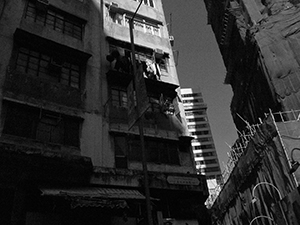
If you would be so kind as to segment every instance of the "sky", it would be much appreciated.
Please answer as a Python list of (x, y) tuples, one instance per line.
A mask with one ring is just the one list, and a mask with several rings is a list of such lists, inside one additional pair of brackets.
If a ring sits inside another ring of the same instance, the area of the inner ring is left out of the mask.
[(179, 58), (177, 67), (177, 71), (181, 87), (185, 87), (200, 88), (204, 99), (208, 107), (207, 111), (212, 133), (220, 164), (222, 172), (228, 159), (227, 153), (231, 150), (228, 146), (233, 144), (237, 138), (237, 133), (230, 112), (230, 104), (232, 97), (232, 90), (230, 85), (224, 85), (226, 70), (215, 38), (211, 26), (207, 24), (207, 14), (203, 0), (162, 0), (166, 19), (168, 26), (170, 35), (174, 35), (175, 41), (173, 49), (179, 51)]

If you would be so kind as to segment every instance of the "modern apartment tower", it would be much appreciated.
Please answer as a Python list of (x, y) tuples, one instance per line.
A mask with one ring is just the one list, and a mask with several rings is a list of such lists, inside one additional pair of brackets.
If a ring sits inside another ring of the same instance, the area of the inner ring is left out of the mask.
[(207, 105), (204, 101), (200, 88), (181, 88), (181, 95), (185, 113), (188, 129), (191, 135), (194, 139), (192, 141), (192, 147), (197, 170), (202, 174), (206, 175), (207, 179), (213, 179), (221, 176), (221, 172), (219, 163), (211, 131), (207, 113)]
[[(124, 224), (128, 225), (176, 223), (193, 225), (207, 218), (204, 202), (208, 195), (205, 177), (195, 172), (189, 135), (186, 128), (182, 103), (179, 102), (179, 85), (161, 0), (127, 0), (1, 0), (0, 5), (0, 128), (0, 224), (14, 225), (19, 224), (77, 225), (82, 224), (88, 225), (101, 224), (113, 225)], [(138, 118), (135, 114), (135, 97), (137, 92), (142, 93), (145, 113)], [(135, 85), (135, 93), (131, 84), (135, 77), (142, 85)], [(133, 24), (132, 30), (128, 27), (131, 20)]]

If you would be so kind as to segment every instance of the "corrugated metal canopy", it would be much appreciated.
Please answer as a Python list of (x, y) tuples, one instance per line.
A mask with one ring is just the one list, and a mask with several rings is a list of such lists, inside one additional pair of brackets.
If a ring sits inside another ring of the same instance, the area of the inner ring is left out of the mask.
[(86, 198), (90, 198), (121, 199), (141, 199), (141, 200), (145, 199), (145, 196), (138, 191), (137, 190), (127, 189), (104, 188), (96, 187), (83, 187), (81, 188), (40, 188), (41, 192), (42, 190), (42, 195), (52, 196), (73, 197)]

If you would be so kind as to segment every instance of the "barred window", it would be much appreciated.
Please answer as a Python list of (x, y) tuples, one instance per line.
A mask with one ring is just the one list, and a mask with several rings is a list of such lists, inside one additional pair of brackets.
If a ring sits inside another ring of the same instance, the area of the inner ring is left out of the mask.
[(19, 73), (20, 72), (46, 79), (50, 81), (57, 82), (76, 88), (80, 88), (80, 81), (81, 67), (79, 64), (73, 63), (66, 61), (64, 61), (49, 54), (36, 51), (29, 48), (24, 47), (20, 47), (17, 52), (16, 69)]
[(3, 133), (16, 136), (34, 139), (44, 142), (61, 144), (71, 146), (79, 146), (79, 131), (80, 119), (45, 110), (14, 103), (5, 102), (4, 105), (7, 110), (4, 124)]
[(73, 37), (77, 39), (82, 40), (84, 25), (85, 25), (85, 21), (81, 19), (60, 10), (50, 6), (48, 8), (46, 11), (41, 11), (37, 9), (35, 2), (30, 0), (28, 4), (26, 9), (25, 18), (39, 24), (52, 28), (52, 29), (65, 34), (69, 36)]

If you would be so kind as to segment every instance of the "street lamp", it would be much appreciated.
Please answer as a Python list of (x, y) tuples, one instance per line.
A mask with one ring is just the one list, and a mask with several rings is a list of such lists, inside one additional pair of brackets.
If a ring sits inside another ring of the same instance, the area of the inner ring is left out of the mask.
[(293, 155), (294, 151), (296, 150), (300, 151), (300, 148), (293, 148), (291, 152), (291, 168), (289, 172), (290, 172), (291, 175), (293, 173), (299, 168), (300, 164), (299, 162), (294, 160)]
[(272, 186), (277, 191), (280, 198), (281, 200), (282, 198), (281, 194), (278, 188), (272, 184), (267, 182), (261, 182), (257, 184), (256, 184), (253, 189), (252, 192), (252, 197), (253, 197), (251, 202), (254, 203), (259, 199), (254, 195), (254, 193), (255, 189), (260, 185), (264, 184)]
[(261, 218), (265, 218), (270, 220), (276, 224), (272, 218), (271, 217), (260, 215), (262, 216), (258, 216), (253, 219), (252, 220), (249, 225), (250, 225), (257, 219)]
[[(143, 121), (140, 117), (141, 109), (140, 102), (141, 102), (140, 98), (142, 97), (138, 94), (136, 94), (136, 108), (139, 131), (141, 145), (142, 157), (142, 163), (144, 178), (144, 184), (146, 201), (146, 205), (147, 217), (148, 225), (153, 225), (153, 223), (151, 209), (150, 193), (148, 176), (147, 165), (147, 159), (144, 141)], [(137, 74), (136, 61), (135, 54), (134, 37), (133, 33), (134, 25), (134, 19), (143, 1), (144, 0), (140, 0), (140, 2), (135, 12), (129, 21), (130, 38), (131, 46), (131, 55), (133, 67), (133, 76), (134, 88), (136, 91), (137, 85), (137, 80), (140, 78), (136, 77), (140, 74)]]

